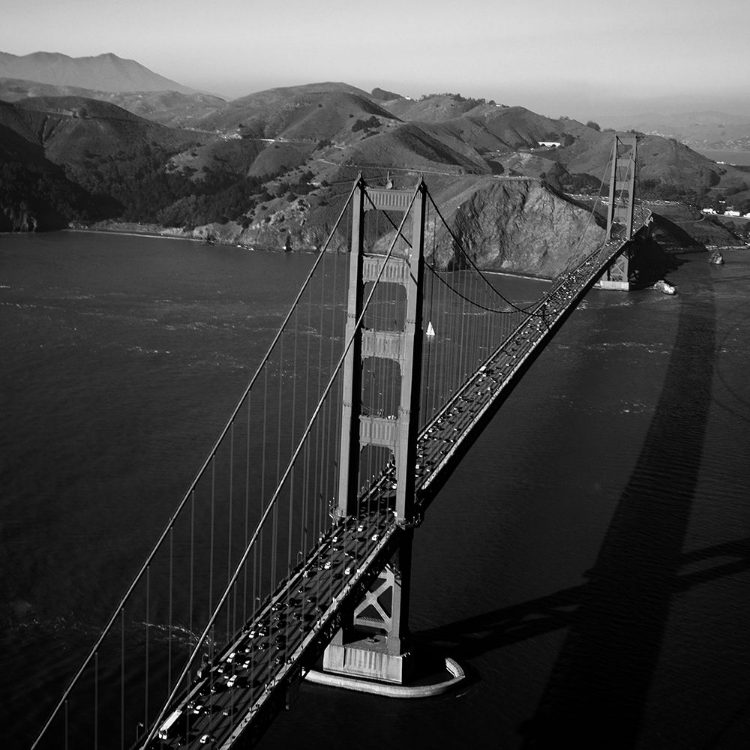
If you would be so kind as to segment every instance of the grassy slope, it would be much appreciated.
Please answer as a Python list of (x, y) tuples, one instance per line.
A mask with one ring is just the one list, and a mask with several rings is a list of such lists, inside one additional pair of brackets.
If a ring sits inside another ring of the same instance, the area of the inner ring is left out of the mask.
[[(572, 120), (546, 118), (521, 107), (495, 106), (441, 96), (418, 101), (403, 99), (378, 102), (359, 89), (342, 83), (322, 83), (259, 92), (224, 105), (210, 100), (198, 106), (196, 118), (199, 128), (230, 133), (235, 139), (227, 140), (211, 134), (163, 127), (107, 102), (75, 97), (41, 97), (19, 100), (15, 106), (0, 104), (0, 122), (21, 138), (4, 139), (16, 149), (26, 149), (28, 159), (39, 158), (39, 149), (34, 152), (22, 142), (43, 145), (47, 159), (85, 169), (88, 161), (116, 158), (118, 154), (156, 144), (173, 153), (167, 166), (199, 182), (209, 175), (227, 174), (232, 180), (247, 176), (274, 176), (271, 192), (277, 194), (280, 177), (293, 184), (303, 172), (312, 172), (315, 180), (341, 184), (352, 181), (359, 170), (384, 179), (389, 170), (405, 186), (423, 172), (438, 184), (462, 174), (489, 175), (493, 169), (489, 159), (515, 172), (533, 176), (551, 172), (557, 161), (572, 173), (583, 172), (602, 179), (612, 149), (612, 133), (603, 133)], [(731, 168), (722, 168), (673, 141), (647, 136), (640, 144), (641, 179), (655, 179), (701, 189), (720, 178), (719, 188), (743, 188), (748, 176)], [(162, 93), (140, 100), (141, 107), (182, 108), (186, 104), (183, 96)], [(571, 146), (551, 151), (531, 150), (542, 140), (574, 141)], [(310, 197), (311, 211), (332, 192), (319, 188)], [(271, 203), (265, 210), (284, 209), (283, 203)]]

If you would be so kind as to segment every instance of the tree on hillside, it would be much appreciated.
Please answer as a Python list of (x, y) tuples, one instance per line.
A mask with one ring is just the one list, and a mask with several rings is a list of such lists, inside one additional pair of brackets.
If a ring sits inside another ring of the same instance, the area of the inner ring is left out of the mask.
[(352, 127), (352, 132), (356, 132), (360, 130), (368, 130), (371, 128), (379, 127), (380, 123), (379, 119), (374, 115), (369, 118), (365, 120), (358, 119)]
[(599, 124), (593, 121), (587, 121), (586, 126), (599, 132), (601, 131), (601, 128)]

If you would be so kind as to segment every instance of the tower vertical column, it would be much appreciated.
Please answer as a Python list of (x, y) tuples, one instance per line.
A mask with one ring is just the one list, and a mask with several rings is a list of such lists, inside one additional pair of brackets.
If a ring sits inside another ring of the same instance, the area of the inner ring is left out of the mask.
[[(632, 233), (635, 199), (634, 190), (635, 190), (637, 138), (635, 134), (615, 134), (612, 159), (612, 170), (610, 178), (609, 199), (607, 217), (607, 242), (614, 239), (625, 242), (631, 239)], [(604, 289), (626, 290), (630, 288), (629, 277), (630, 255), (626, 248), (605, 271), (597, 285)]]
[(345, 357), (343, 368), (343, 390), (337, 509), (337, 515), (342, 518), (355, 512), (358, 484), (358, 469), (360, 448), (359, 433), (362, 370), (361, 353), (361, 330), (357, 329), (356, 322), (361, 314), (363, 293), (362, 270), (364, 247), (364, 216), (365, 184), (360, 176), (354, 193), (348, 292), (347, 317), (345, 331), (345, 341), (353, 340)]
[[(355, 513), (359, 478), (359, 456), (362, 448), (368, 445), (388, 447), (392, 452), (395, 471), (395, 504), (393, 508), (399, 523), (404, 527), (399, 549), (324, 653), (324, 670), (338, 674), (401, 683), (408, 678), (412, 661), (408, 646), (408, 612), (413, 530), (408, 527), (414, 513), (416, 447), (419, 424), (419, 393), (421, 374), (423, 257), (426, 186), (422, 183), (415, 193), (408, 191), (369, 189), (362, 184), (354, 210), (358, 217), (353, 226), (350, 274), (349, 305), (347, 313), (347, 340), (352, 336), (354, 343), (345, 362), (344, 403), (342, 429), (338, 513), (342, 517)], [(363, 249), (363, 216), (370, 207), (405, 212), (410, 206), (413, 213), (411, 247), (407, 258), (366, 255)], [(400, 370), (398, 414), (387, 416), (362, 416), (359, 404), (362, 388), (362, 361), (369, 358), (396, 360)], [(355, 330), (355, 324), (362, 311), (364, 283), (378, 280), (382, 283), (401, 285), (405, 290), (406, 306), (403, 329), (399, 331)]]

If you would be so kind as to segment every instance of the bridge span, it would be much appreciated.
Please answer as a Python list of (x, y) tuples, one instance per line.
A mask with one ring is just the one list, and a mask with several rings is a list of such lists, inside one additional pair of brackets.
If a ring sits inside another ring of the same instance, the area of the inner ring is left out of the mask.
[[(164, 532), (32, 748), (47, 747), (54, 728), (68, 735), (71, 715), (93, 701), (88, 732), (95, 748), (230, 748), (258, 737), (277, 711), (295, 701), (302, 678), (337, 646), (339, 663), (352, 651), (381, 665), (372, 673), (355, 666), (353, 676), (403, 681), (407, 672), (392, 677), (393, 665), (401, 670), (410, 657), (404, 638), (407, 623), (410, 550), (415, 529), (457, 463), (585, 294), (648, 228), (644, 217), (633, 227), (633, 182), (621, 183), (614, 168), (610, 205), (618, 205), (617, 190), (626, 190), (627, 222), (611, 221), (605, 241), (554, 282), (542, 299), (523, 308), (508, 301), (489, 284), (457, 287), (422, 258), (429, 196), (423, 183), (414, 191), (374, 191), (359, 180), (346, 204), (354, 206), (350, 231), (353, 249), (348, 278), (348, 321), (344, 332), (336, 322), (329, 337), (320, 336), (328, 295), (323, 286), (304, 313), (298, 308), (305, 286), (227, 425)], [(154, 646), (150, 623), (158, 606), (150, 593), (162, 583), (169, 591), (166, 617), (192, 635), (187, 651), (170, 637), (167, 682), (152, 686), (148, 668)], [(364, 216), (375, 209), (386, 210), (388, 248), (367, 248)], [(455, 327), (449, 344), (431, 354), (426, 322), (439, 319)], [(219, 505), (239, 521), (242, 497), (245, 505), (239, 530), (231, 522), (227, 539), (219, 543), (214, 519)], [(452, 294), (450, 304), (438, 292), (425, 302), (421, 279), (425, 268)], [(113, 673), (118, 687), (113, 702), (99, 696), (100, 671)], [(314, 405), (302, 407), (283, 385), (290, 380), (303, 383)], [(208, 605), (197, 603), (195, 579), (207, 572)], [(130, 688), (142, 670), (145, 658), (146, 694), (132, 698)], [(100, 669), (100, 660), (119, 652), (120, 666)], [(189, 575), (177, 581), (176, 560), (187, 558)], [(326, 337), (341, 343), (325, 366)], [(435, 358), (437, 375), (420, 366), (428, 354)], [(431, 237), (437, 238), (440, 216), (435, 206)], [(403, 211), (405, 220), (397, 227), (388, 212)], [(470, 315), (482, 334), (464, 328)], [(403, 229), (408, 215), (414, 222), (411, 236)], [(138, 730), (135, 744), (127, 739), (134, 724)], [(297, 329), (287, 342), (283, 333), (294, 324)], [(277, 353), (276, 370), (269, 371), (272, 351)], [(327, 254), (324, 248), (307, 281)], [(107, 718), (114, 707), (120, 714), (114, 722)], [(84, 697), (77, 698), (73, 689), (82, 684)], [(618, 139), (612, 160), (618, 164)], [(289, 411), (292, 424), (281, 424)], [(279, 394), (275, 406), (268, 393)]]
[(453, 468), (526, 371), (608, 265), (622, 253), (629, 241), (613, 239), (560, 279), (532, 309), (528, 318), (482, 365), (419, 435), (415, 471), (417, 520), (410, 522), (394, 514), (394, 466), (386, 467), (370, 489), (359, 497), (358, 515), (343, 518), (321, 539), (306, 561), (266, 603), (263, 609), (232, 638), (215, 660), (194, 682), (190, 690), (164, 712), (165, 717), (177, 716), (174, 729), (151, 741), (147, 748), (201, 748), (207, 743), (226, 750), (249, 728), (259, 732), (278, 710), (289, 705), (296, 697), (302, 675), (315, 666), (329, 642), (342, 625), (344, 614), (362, 600), (377, 576), (400, 546), (401, 536), (416, 524)]

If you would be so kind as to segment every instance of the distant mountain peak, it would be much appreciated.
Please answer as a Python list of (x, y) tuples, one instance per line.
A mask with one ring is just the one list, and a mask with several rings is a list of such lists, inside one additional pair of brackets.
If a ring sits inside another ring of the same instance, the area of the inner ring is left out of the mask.
[(112, 52), (103, 53), (95, 56), (73, 58), (62, 53), (53, 53), (40, 51), (23, 56), (0, 52), (0, 78), (13, 78), (60, 86), (73, 86), (81, 88), (113, 92), (146, 91), (175, 91), (187, 94), (197, 93), (194, 90), (157, 74), (134, 60), (121, 58)]

